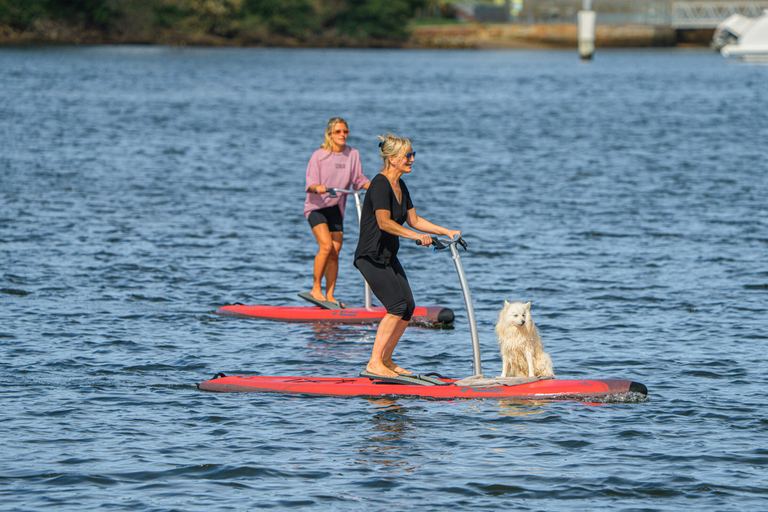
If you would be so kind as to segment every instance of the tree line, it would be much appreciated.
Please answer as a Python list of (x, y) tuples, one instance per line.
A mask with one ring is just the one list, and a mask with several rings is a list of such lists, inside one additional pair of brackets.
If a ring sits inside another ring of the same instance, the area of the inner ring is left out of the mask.
[(0, 24), (22, 32), (38, 20), (76, 24), (101, 31), (134, 29), (167, 30), (203, 33), (228, 38), (244, 37), (257, 40), (261, 37), (277, 36), (302, 41), (323, 38), (330, 40), (346, 40), (351, 43), (372, 39), (396, 41), (407, 38), (409, 22), (420, 12), (437, 3), (433, 0), (0, 0)]

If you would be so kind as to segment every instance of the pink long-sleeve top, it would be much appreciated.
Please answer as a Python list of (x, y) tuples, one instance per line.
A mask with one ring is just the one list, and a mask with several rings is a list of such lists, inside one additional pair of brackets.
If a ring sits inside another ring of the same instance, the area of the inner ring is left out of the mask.
[(326, 194), (309, 193), (308, 188), (312, 185), (322, 185), (328, 188), (337, 188), (358, 190), (369, 181), (362, 172), (362, 166), (359, 153), (356, 149), (346, 146), (343, 152), (330, 152), (325, 149), (318, 149), (312, 155), (307, 166), (305, 190), (307, 192), (304, 207), (304, 216), (308, 217), (311, 211), (338, 205), (343, 217), (345, 213), (347, 195), (342, 194), (333, 199)]

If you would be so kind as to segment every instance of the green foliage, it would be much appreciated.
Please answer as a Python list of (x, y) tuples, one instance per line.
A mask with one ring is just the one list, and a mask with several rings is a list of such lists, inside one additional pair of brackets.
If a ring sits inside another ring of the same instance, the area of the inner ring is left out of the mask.
[(245, 0), (243, 7), (246, 15), (253, 15), (263, 22), (269, 30), (281, 35), (300, 36), (317, 31), (320, 27), (321, 21), (319, 15), (308, 0)]
[(407, 25), (414, 16), (416, 9), (427, 5), (427, 0), (346, 0), (346, 8), (336, 19), (339, 32), (357, 39), (364, 39), (370, 37), (381, 39), (390, 39), (401, 40), (407, 38), (408, 34)]
[(83, 20), (90, 24), (105, 28), (111, 25), (119, 15), (119, 11), (111, 6), (109, 0), (47, 0), (46, 2), (49, 11), (57, 17), (64, 19), (76, 19)]
[[(226, 37), (230, 37), (236, 34), (238, 21), (243, 17), (242, 0), (177, 0), (175, 3), (176, 11), (175, 15), (181, 17), (179, 21), (174, 23), (168, 28), (175, 28), (187, 31), (200, 31)], [(172, 12), (167, 9), (166, 14)]]
[(50, 18), (65, 20), (74, 20), (81, 21), (104, 28), (110, 26), (120, 14), (119, 10), (112, 7), (108, 0), (0, 0), (0, 23), (22, 30), (28, 27), (34, 20)]
[(170, 29), (180, 26), (184, 18), (188, 16), (188, 12), (180, 8), (178, 5), (174, 4), (161, 3), (153, 6), (153, 9), (157, 25), (163, 28)]
[(0, 23), (22, 31), (36, 20), (75, 21), (104, 29), (116, 26), (129, 26), (136, 31), (146, 24), (188, 32), (203, 32), (232, 37), (259, 34), (268, 38), (269, 34), (307, 40), (320, 35), (327, 41), (337, 36), (349, 42), (358, 43), (370, 40), (402, 40), (408, 37), (408, 27), (418, 10), (434, 4), (435, 0), (0, 0)]
[(0, 24), (7, 25), (15, 29), (24, 30), (36, 19), (43, 17), (46, 11), (45, 6), (46, 0), (0, 0)]

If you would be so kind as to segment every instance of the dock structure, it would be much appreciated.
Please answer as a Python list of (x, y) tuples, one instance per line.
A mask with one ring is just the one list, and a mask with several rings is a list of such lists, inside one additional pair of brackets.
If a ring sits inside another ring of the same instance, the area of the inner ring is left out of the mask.
[(672, 2), (671, 13), (671, 26), (676, 30), (699, 29), (714, 29), (720, 23), (733, 14), (739, 14), (749, 17), (759, 17), (768, 7), (768, 1), (678, 1)]
[[(678, 31), (715, 29), (718, 24), (733, 14), (741, 14), (748, 17), (759, 17), (768, 7), (768, 0), (703, 1), (695, 0), (592, 0), (592, 8), (596, 13), (596, 24), (613, 25), (646, 25), (669, 28)], [(554, 24), (561, 23), (577, 23), (578, 12), (582, 9), (583, 0), (470, 0), (455, 2), (454, 7), (461, 18), (482, 23)]]

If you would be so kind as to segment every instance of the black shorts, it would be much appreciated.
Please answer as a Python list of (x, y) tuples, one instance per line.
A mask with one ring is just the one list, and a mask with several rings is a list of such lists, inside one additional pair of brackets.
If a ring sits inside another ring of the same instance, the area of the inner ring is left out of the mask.
[(375, 262), (367, 257), (363, 256), (356, 259), (354, 263), (370, 286), (372, 292), (386, 309), (388, 313), (400, 317), (404, 320), (410, 320), (415, 308), (415, 302), (405, 272), (396, 257), (392, 259), (388, 265)]
[(330, 232), (343, 232), (343, 218), (338, 204), (330, 207), (324, 208), (310, 212), (308, 219), (309, 223), (312, 228), (320, 224), (327, 224)]

